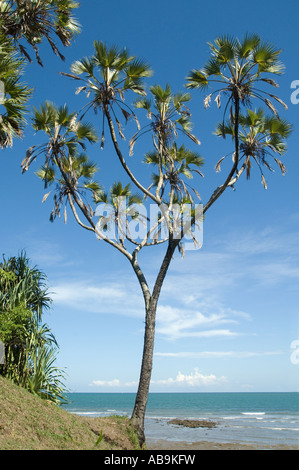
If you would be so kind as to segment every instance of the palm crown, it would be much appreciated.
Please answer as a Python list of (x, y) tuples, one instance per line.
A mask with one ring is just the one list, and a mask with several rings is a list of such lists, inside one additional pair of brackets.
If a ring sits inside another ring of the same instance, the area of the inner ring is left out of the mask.
[(0, 9), (2, 19), (0, 23), (0, 27), (5, 35), (12, 38), (22, 54), (31, 62), (31, 58), (25, 46), (24, 47), (23, 40), (27, 43), (34, 49), (36, 57), (40, 65), (43, 65), (39, 55), (38, 46), (42, 41), (45, 36), (54, 53), (65, 59), (59, 50), (54, 40), (53, 35), (57, 36), (64, 46), (69, 46), (72, 38), (80, 32), (79, 22), (72, 16), (72, 11), (79, 6), (79, 3), (71, 0), (6, 0), (1, 2)]
[[(190, 180), (193, 176), (193, 171), (203, 176), (199, 168), (203, 166), (204, 162), (201, 156), (197, 153), (189, 150), (183, 145), (178, 148), (175, 142), (169, 147), (166, 155), (162, 157), (162, 170), (163, 176), (162, 195), (163, 197), (166, 186), (169, 185), (170, 189), (170, 195), (173, 191), (173, 195), (172, 197), (184, 202), (188, 198), (191, 203), (192, 201), (192, 197), (188, 189), (183, 177), (185, 177)], [(150, 164), (159, 167), (159, 153), (157, 151), (146, 154), (144, 161), (146, 164)], [(159, 175), (155, 172), (152, 176), (154, 186), (159, 185)], [(197, 195), (199, 197), (198, 191), (192, 188)]]
[(179, 130), (199, 146), (200, 142), (191, 132), (192, 126), (190, 118), (191, 114), (185, 103), (191, 99), (190, 93), (179, 93), (173, 94), (168, 83), (164, 89), (159, 85), (151, 86), (149, 90), (153, 100), (146, 98), (139, 99), (135, 103), (135, 107), (147, 110), (147, 117), (153, 122), (137, 132), (132, 138), (130, 142), (131, 154), (135, 143), (139, 136), (147, 132), (153, 132), (154, 138), (154, 144), (158, 152), (161, 151), (161, 145), (165, 153), (172, 142), (177, 136)]
[(32, 161), (40, 154), (46, 151), (46, 158), (45, 165), (46, 167), (54, 161), (61, 157), (69, 156), (73, 157), (78, 155), (79, 150), (86, 150), (85, 141), (93, 143), (98, 140), (94, 127), (90, 124), (78, 121), (76, 113), (69, 111), (66, 105), (59, 107), (48, 101), (43, 106), (42, 104), (39, 111), (36, 107), (32, 125), (36, 131), (44, 131), (50, 140), (44, 145), (38, 147), (32, 146), (27, 152), (26, 157), (22, 163), (23, 172), (27, 170)]
[(132, 155), (134, 146), (137, 140), (143, 135), (148, 132), (152, 134), (155, 151), (147, 155), (145, 159), (146, 163), (156, 164), (159, 174), (153, 174), (154, 185), (156, 188), (156, 201), (160, 201), (164, 193), (165, 183), (170, 183), (171, 193), (176, 192), (190, 196), (181, 176), (184, 174), (189, 178), (191, 174), (189, 165), (192, 163), (197, 166), (201, 166), (203, 162), (201, 158), (193, 152), (186, 150), (184, 146), (178, 148), (175, 142), (179, 132), (186, 136), (199, 146), (200, 142), (195, 135), (191, 133), (192, 125), (190, 118), (191, 114), (186, 104), (191, 98), (190, 93), (173, 93), (168, 83), (164, 89), (159, 85), (150, 87), (151, 98), (143, 97), (135, 102), (135, 107), (143, 109), (147, 111), (147, 116), (152, 122), (145, 126), (136, 133), (130, 141), (130, 154)]
[[(263, 171), (263, 166), (272, 171), (273, 171), (266, 157), (268, 157), (275, 161), (284, 176), (286, 171), (286, 167), (276, 155), (281, 156), (286, 152), (287, 148), (285, 140), (287, 139), (292, 131), (292, 126), (285, 120), (279, 119), (275, 116), (266, 116), (262, 108), (255, 111), (247, 109), (246, 113), (240, 115), (240, 164), (243, 160), (243, 169), (246, 169), (248, 179), (250, 178), (252, 162), (256, 163), (260, 170), (263, 184), (266, 189), (267, 187)], [(231, 135), (234, 139), (235, 129), (229, 120), (225, 123), (221, 123), (217, 126), (216, 135), (224, 137)], [(226, 157), (223, 157), (215, 167), (219, 172), (221, 162)]]
[(205, 107), (209, 105), (213, 95), (217, 93), (215, 100), (220, 108), (221, 98), (221, 93), (228, 95), (228, 103), (232, 100), (238, 100), (243, 104), (248, 105), (253, 97), (263, 100), (266, 105), (277, 115), (277, 111), (271, 100), (272, 98), (287, 107), (278, 97), (261, 89), (260, 84), (264, 82), (274, 87), (278, 87), (278, 84), (271, 78), (264, 74), (273, 74), (277, 75), (282, 73), (284, 67), (279, 60), (280, 51), (270, 44), (262, 43), (261, 38), (257, 35), (246, 35), (241, 42), (236, 38), (225, 36), (220, 37), (215, 40), (214, 44), (209, 43), (211, 54), (211, 58), (201, 70), (193, 70), (187, 78), (187, 88), (207, 89), (210, 83), (214, 83), (219, 84), (219, 88), (215, 91), (207, 96), (204, 101)]
[[(22, 171), (25, 172), (36, 158), (41, 154), (45, 155), (45, 163), (37, 174), (44, 182), (46, 187), (56, 182), (57, 186), (57, 190), (54, 196), (55, 205), (50, 217), (52, 221), (60, 212), (60, 208), (66, 198), (71, 203), (69, 196), (74, 194), (80, 197), (86, 190), (90, 190), (94, 196), (101, 191), (100, 187), (97, 182), (93, 181), (93, 177), (97, 169), (96, 165), (89, 161), (87, 155), (81, 152), (86, 150), (86, 142), (92, 143), (97, 142), (98, 139), (93, 127), (89, 124), (77, 121), (75, 113), (69, 111), (66, 106), (58, 107), (47, 101), (39, 110), (35, 109), (35, 114), (33, 118), (33, 128), (37, 131), (44, 131), (48, 137), (48, 142), (39, 146), (33, 146), (27, 151), (26, 156), (22, 163)], [(56, 173), (57, 166), (59, 169), (60, 174), (57, 178)], [(82, 185), (81, 178), (84, 178)], [(49, 193), (43, 198), (48, 197)]]
[(121, 182), (115, 182), (111, 187), (109, 193), (103, 191), (97, 195), (96, 200), (97, 203), (101, 202), (105, 204), (109, 204), (113, 209), (106, 217), (101, 214), (95, 214), (99, 216), (99, 223), (97, 224), (99, 237), (100, 239), (112, 223), (114, 225), (115, 231), (114, 235), (120, 239), (126, 238), (130, 240), (130, 235), (128, 227), (129, 221), (133, 219), (138, 219), (141, 223), (145, 223), (136, 207), (136, 205), (142, 204), (143, 198), (137, 194), (133, 194), (129, 183), (124, 187)]
[[(105, 117), (109, 118), (111, 111), (116, 120), (119, 131), (123, 138), (122, 127), (119, 120), (116, 115), (117, 108), (127, 120), (133, 116), (138, 124), (137, 118), (130, 108), (125, 103), (125, 94), (129, 91), (143, 95), (145, 94), (144, 82), (144, 78), (151, 76), (151, 71), (148, 65), (141, 60), (129, 55), (127, 49), (120, 49), (115, 46), (109, 47), (102, 42), (94, 41), (94, 53), (90, 58), (86, 57), (73, 63), (71, 67), (71, 74), (67, 73), (61, 73), (64, 75), (83, 82), (83, 85), (77, 88), (77, 93), (86, 92), (87, 98), (92, 97), (92, 100), (87, 103), (84, 115), (91, 107), (95, 111), (101, 110), (103, 113), (103, 123)], [(103, 124), (102, 137), (102, 147), (104, 144), (104, 126)]]
[(0, 107), (1, 111), (0, 130), (0, 148), (12, 146), (14, 137), (21, 137), (26, 122), (25, 117), (27, 102), (31, 94), (31, 89), (25, 84), (21, 83), (21, 76), (23, 72), (23, 61), (18, 58), (12, 47), (10, 42), (0, 33), (0, 81), (1, 85), (0, 96)]

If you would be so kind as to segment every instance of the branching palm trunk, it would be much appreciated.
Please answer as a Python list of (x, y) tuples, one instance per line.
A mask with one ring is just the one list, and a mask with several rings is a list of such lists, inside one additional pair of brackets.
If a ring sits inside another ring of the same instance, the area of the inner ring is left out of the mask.
[(221, 195), (225, 190), (232, 182), (234, 176), (237, 170), (239, 162), (239, 131), (240, 109), (240, 100), (238, 96), (235, 96), (234, 101), (234, 108), (235, 112), (234, 123), (235, 150), (234, 157), (234, 162), (231, 170), (226, 180), (223, 185), (219, 186), (213, 193), (208, 202), (204, 206), (203, 212), (204, 214)]
[[(146, 317), (145, 326), (144, 344), (139, 384), (134, 407), (131, 419), (134, 426), (138, 434), (139, 440), (141, 445), (145, 443), (144, 426), (144, 422), (152, 371), (153, 361), (154, 347), (156, 316), (157, 307), (161, 289), (173, 255), (178, 244), (170, 238), (167, 251), (164, 258), (154, 286), (152, 295), (149, 298), (145, 296)], [(236, 171), (239, 161), (239, 141), (238, 137), (239, 121), (239, 98), (235, 97), (235, 121), (234, 125), (235, 129), (235, 154), (233, 166), (224, 184), (219, 189), (210, 200), (205, 207), (205, 211), (214, 203), (226, 188), (231, 180)], [(140, 276), (136, 273), (140, 282)]]

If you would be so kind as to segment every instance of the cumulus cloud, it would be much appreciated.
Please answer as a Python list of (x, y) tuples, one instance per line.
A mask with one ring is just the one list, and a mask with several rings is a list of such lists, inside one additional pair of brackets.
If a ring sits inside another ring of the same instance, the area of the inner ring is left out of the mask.
[[(225, 376), (218, 377), (214, 374), (208, 374), (206, 375), (200, 372), (198, 368), (195, 368), (192, 372), (188, 373), (182, 373), (180, 370), (175, 377), (170, 377), (166, 379), (152, 380), (150, 384), (156, 388), (169, 390), (170, 388), (172, 389), (184, 387), (185, 388), (203, 387), (220, 385), (228, 381)], [(96, 380), (92, 381), (91, 386), (106, 388), (128, 389), (132, 388), (136, 389), (138, 382), (136, 381), (126, 382), (122, 382), (118, 379), (114, 379), (112, 380)]]
[(103, 380), (94, 380), (91, 384), (99, 387), (120, 387), (121, 385), (121, 383), (119, 379), (114, 379), (109, 381)]
[(210, 358), (214, 359), (217, 358), (246, 358), (266, 356), (281, 355), (285, 352), (277, 350), (277, 351), (256, 352), (254, 351), (213, 351), (191, 352), (156, 352), (155, 356), (163, 357), (184, 358), (190, 359), (190, 358), (194, 359), (203, 358), (203, 359)]
[(188, 374), (184, 374), (179, 371), (175, 378), (170, 377), (170, 378), (163, 380), (152, 381), (152, 384), (165, 385), (185, 386), (194, 387), (202, 387), (220, 384), (227, 381), (226, 377), (223, 376), (219, 377), (213, 374), (207, 375), (202, 374), (196, 367), (194, 371)]

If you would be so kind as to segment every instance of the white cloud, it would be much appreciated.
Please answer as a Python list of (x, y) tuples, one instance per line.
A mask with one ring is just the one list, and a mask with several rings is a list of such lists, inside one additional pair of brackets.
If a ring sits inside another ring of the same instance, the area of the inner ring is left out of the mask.
[(100, 387), (120, 387), (121, 385), (121, 383), (119, 379), (114, 379), (109, 381), (101, 380), (94, 380), (92, 383), (92, 385)]
[(93, 380), (90, 386), (102, 387), (103, 388), (119, 388), (117, 389), (124, 388), (133, 388), (135, 389), (138, 384), (138, 382), (137, 381), (123, 382), (116, 378), (115, 379), (109, 380)]
[(218, 336), (229, 337), (236, 336), (239, 334), (227, 328), (218, 328), (221, 326), (229, 324), (234, 326), (239, 324), (238, 316), (248, 319), (248, 315), (241, 312), (236, 312), (230, 309), (226, 311), (218, 306), (217, 313), (211, 313), (205, 315), (198, 310), (194, 309), (190, 310), (183, 308), (172, 307), (168, 305), (158, 307), (157, 324), (157, 333), (171, 339), (176, 339), (186, 337), (208, 338)]
[(294, 280), (298, 282), (299, 278), (299, 268), (294, 263), (294, 259), (290, 259), (292, 260), (277, 262), (264, 262), (260, 264), (254, 268), (254, 274), (261, 283), (269, 285), (274, 285), (285, 281)]
[(205, 358), (210, 358), (214, 359), (223, 358), (247, 358), (252, 357), (269, 356), (285, 354), (281, 351), (268, 351), (264, 352), (242, 351), (203, 351), (201, 352), (176, 352), (178, 353), (170, 352), (156, 352), (155, 356), (163, 357), (184, 358), (190, 359)]
[[(196, 367), (194, 371), (188, 374), (184, 374), (180, 370), (174, 378), (170, 377), (166, 379), (152, 380), (151, 383), (154, 387), (160, 386), (164, 386), (185, 387), (202, 387), (219, 385), (228, 381), (225, 376), (218, 377), (213, 374), (206, 375), (201, 373)], [(91, 386), (106, 388), (114, 388), (121, 389), (132, 388), (136, 389), (138, 383), (137, 381), (127, 382), (122, 382), (118, 379), (111, 380), (96, 380), (92, 381)]]
[(163, 380), (158, 380), (150, 382), (155, 385), (170, 385), (179, 386), (198, 387), (202, 387), (221, 384), (227, 381), (226, 377), (223, 376), (219, 377), (213, 374), (207, 375), (202, 374), (196, 367), (194, 371), (188, 374), (183, 374), (180, 370), (175, 378), (170, 377), (170, 378)]

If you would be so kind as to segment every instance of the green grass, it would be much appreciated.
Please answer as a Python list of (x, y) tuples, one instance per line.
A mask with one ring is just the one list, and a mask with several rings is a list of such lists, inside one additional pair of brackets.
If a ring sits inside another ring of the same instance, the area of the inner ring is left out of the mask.
[(115, 416), (107, 418), (87, 418), (70, 414), (61, 408), (38, 397), (33, 395), (26, 390), (1, 377), (0, 378), (0, 450), (140, 450), (137, 437), (128, 418)]

